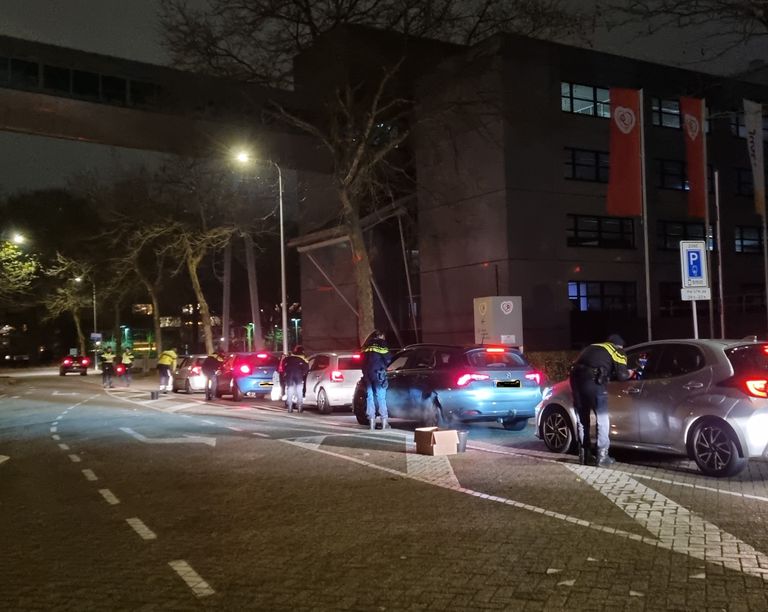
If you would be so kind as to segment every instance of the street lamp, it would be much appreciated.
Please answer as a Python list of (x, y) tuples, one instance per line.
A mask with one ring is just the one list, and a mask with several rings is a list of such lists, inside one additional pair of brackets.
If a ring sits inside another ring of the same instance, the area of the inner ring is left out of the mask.
[[(93, 320), (93, 330), (92, 339), (95, 343), (95, 335), (97, 332), (97, 317), (96, 294), (96, 288), (95, 281), (92, 280), (92, 298)], [(94, 367), (97, 367), (98, 353), (94, 347)], [(79, 276), (74, 278), (74, 281), (79, 283), (83, 281), (83, 277)]]
[(291, 318), (291, 320), (294, 324), (295, 336), (295, 344), (299, 345), (299, 323), (300, 319), (298, 318)]
[(26, 241), (26, 237), (23, 235), (19, 233), (14, 233), (11, 239), (11, 240), (14, 244), (19, 245), (24, 244)]
[[(280, 167), (274, 160), (261, 160), (270, 164), (277, 170), (278, 175), (279, 197), (279, 211), (280, 245), (281, 281), (282, 338), (283, 354), (288, 355), (287, 322), (287, 302), (286, 279), (285, 248), (283, 203), (283, 187), (282, 172)], [(252, 162), (253, 158), (250, 152), (244, 149), (234, 152), (234, 159), (236, 163), (242, 166), (248, 166)]]

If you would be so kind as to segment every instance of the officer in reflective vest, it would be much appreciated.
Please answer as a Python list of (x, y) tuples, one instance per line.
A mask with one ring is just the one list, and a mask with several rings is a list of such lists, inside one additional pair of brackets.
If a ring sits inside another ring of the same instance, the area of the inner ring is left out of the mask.
[(111, 348), (107, 346), (101, 354), (102, 367), (102, 383), (104, 388), (113, 388), (112, 379), (114, 372), (114, 363), (116, 357)]
[[(616, 461), (608, 455), (609, 444), (609, 428), (608, 399), (606, 385), (609, 380), (625, 381), (632, 377), (634, 372), (627, 368), (627, 357), (623, 351), (624, 341), (618, 334), (611, 334), (606, 342), (590, 345), (583, 350), (571, 367), (570, 382), (578, 423), (579, 457), (581, 464), (595, 465), (605, 467), (612, 465)], [(590, 428), (591, 414), (594, 410), (596, 417), (596, 454), (593, 453), (590, 437)]]
[(160, 390), (167, 394), (168, 388), (170, 386), (171, 374), (176, 368), (178, 356), (174, 347), (162, 352), (158, 358), (157, 367), (160, 378)]
[(124, 379), (127, 386), (130, 386), (132, 379), (132, 367), (134, 359), (134, 355), (132, 351), (129, 347), (123, 349), (121, 357), (121, 363), (125, 368)]

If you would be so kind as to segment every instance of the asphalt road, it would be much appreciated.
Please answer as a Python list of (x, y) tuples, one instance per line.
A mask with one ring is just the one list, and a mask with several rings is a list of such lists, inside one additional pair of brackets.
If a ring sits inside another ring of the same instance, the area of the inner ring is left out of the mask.
[(7, 610), (673, 610), (768, 610), (767, 463), (754, 462), (737, 478), (716, 481), (699, 475), (688, 461), (635, 454), (622, 455), (614, 470), (578, 466), (574, 458), (548, 454), (531, 430), (509, 433), (496, 424), (471, 426), (468, 452), (450, 457), (428, 457), (414, 453), (412, 425), (402, 424), (390, 432), (370, 432), (358, 426), (350, 412), (287, 414), (275, 402), (204, 402), (201, 395), (169, 394), (151, 402), (148, 383), (104, 392), (95, 376), (57, 377), (53, 370), (18, 373), (0, 380), (0, 609)]

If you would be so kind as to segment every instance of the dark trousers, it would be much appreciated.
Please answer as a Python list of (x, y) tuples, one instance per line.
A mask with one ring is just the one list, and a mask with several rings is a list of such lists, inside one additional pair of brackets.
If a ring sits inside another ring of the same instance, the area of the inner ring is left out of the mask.
[(610, 425), (607, 401), (607, 391), (604, 385), (599, 385), (594, 382), (590, 369), (584, 369), (571, 372), (570, 381), (574, 404), (578, 420), (578, 439), (581, 447), (592, 453), (591, 430), (591, 416), (594, 411), (596, 418), (596, 445), (597, 451), (603, 450), (607, 452), (610, 445), (609, 433)]

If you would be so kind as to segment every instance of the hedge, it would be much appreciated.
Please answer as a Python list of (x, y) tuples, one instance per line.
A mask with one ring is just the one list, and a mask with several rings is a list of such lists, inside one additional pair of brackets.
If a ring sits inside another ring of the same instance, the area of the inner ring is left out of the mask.
[(579, 354), (579, 351), (569, 350), (561, 350), (557, 351), (526, 351), (525, 356), (533, 366), (542, 371), (545, 376), (545, 384), (550, 384), (561, 381), (568, 378), (570, 366)]

